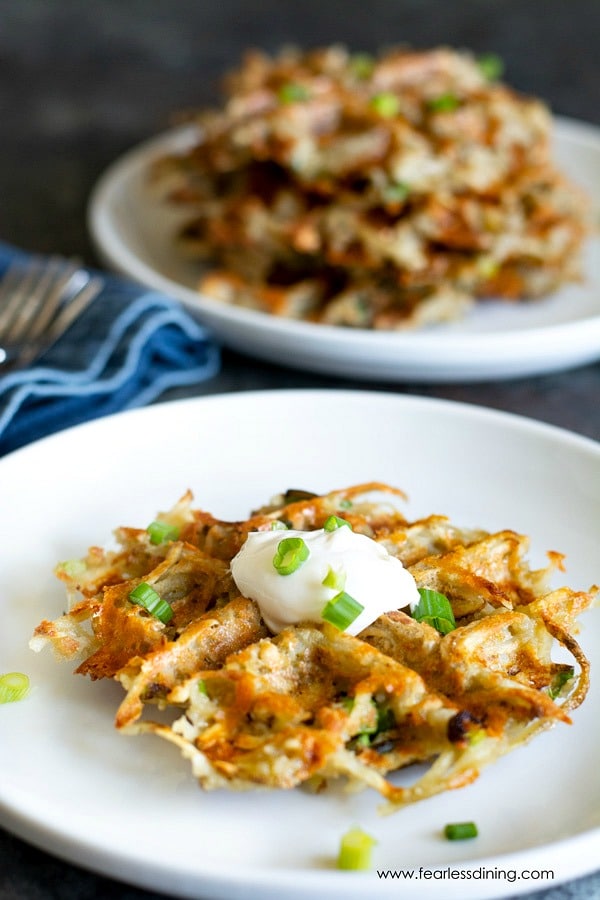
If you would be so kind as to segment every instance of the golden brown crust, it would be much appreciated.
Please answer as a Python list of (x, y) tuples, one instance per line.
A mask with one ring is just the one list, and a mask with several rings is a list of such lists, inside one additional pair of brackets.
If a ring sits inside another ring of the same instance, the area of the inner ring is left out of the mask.
[[(595, 590), (549, 589), (550, 574), (562, 567), (562, 555), (551, 551), (547, 568), (532, 570), (526, 560), (528, 538), (506, 529), (495, 534), (459, 528), (439, 514), (409, 523), (396, 506), (403, 492), (375, 481), (319, 496), (303, 491), (287, 491), (240, 522), (226, 522), (193, 507), (190, 492), (161, 518), (180, 527), (179, 540), (155, 546), (144, 529), (118, 528), (118, 549), (108, 553), (94, 549), (81, 564), (58, 567), (71, 594), (82, 596), (65, 616), (39, 624), (31, 644), (35, 650), (48, 643), (63, 657), (84, 656), (77, 670), (94, 678), (116, 677), (127, 693), (116, 714), (116, 727), (129, 733), (153, 732), (179, 746), (204, 789), (286, 788), (345, 776), (351, 783), (372, 787), (384, 797), (390, 809), (472, 782), (486, 765), (556, 722), (569, 723), (568, 712), (584, 700), (589, 678), (589, 664), (575, 639), (578, 615), (590, 606)], [(271, 636), (254, 602), (238, 594), (228, 564), (251, 530), (268, 529), (276, 519), (304, 531), (320, 528), (329, 515), (342, 515), (357, 530), (381, 542), (404, 562), (419, 586), (444, 592), (453, 607), (457, 627), (444, 635), (400, 609), (381, 616), (355, 638), (329, 625), (301, 624)], [(129, 599), (129, 592), (143, 580), (170, 603), (174, 616), (165, 624)], [(395, 787), (387, 775), (414, 762), (429, 763), (429, 770), (410, 787)], [(551, 658), (557, 640), (572, 656), (578, 672)], [(172, 711), (171, 723), (154, 721), (149, 712), (155, 706)]]

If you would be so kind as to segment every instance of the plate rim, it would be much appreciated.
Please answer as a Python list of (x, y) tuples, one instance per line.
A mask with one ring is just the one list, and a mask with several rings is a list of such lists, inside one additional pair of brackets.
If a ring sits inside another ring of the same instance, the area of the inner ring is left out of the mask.
[[(161, 132), (128, 149), (103, 171), (91, 190), (86, 213), (88, 230), (98, 254), (109, 267), (141, 283), (177, 297), (194, 314), (215, 330), (219, 339), (240, 350), (237, 333), (240, 329), (260, 346), (254, 348), (255, 354), (264, 358), (268, 355), (261, 343), (276, 340), (285, 346), (285, 352), (271, 355), (271, 359), (284, 364), (289, 345), (303, 342), (311, 348), (309, 364), (298, 367), (344, 375), (341, 359), (364, 345), (376, 352), (398, 353), (398, 362), (373, 363), (375, 372), (360, 372), (360, 376), (423, 381), (432, 380), (449, 381), (514, 377), (585, 364), (600, 357), (600, 311), (566, 322), (552, 322), (523, 329), (479, 332), (389, 332), (358, 329), (286, 319), (257, 311), (226, 305), (164, 275), (119, 240), (116, 229), (120, 220), (113, 207), (115, 195), (137, 177), (152, 156), (170, 147), (182, 146), (198, 133), (198, 126), (186, 125)], [(561, 116), (554, 116), (554, 138), (589, 147), (600, 156), (600, 126)], [(444, 360), (439, 365), (423, 363), (422, 355), (444, 353)], [(475, 352), (486, 360), (470, 366), (464, 356)], [(331, 351), (334, 343), (333, 361), (320, 359), (323, 350)], [(517, 364), (514, 358), (515, 349), (527, 357)], [(556, 355), (551, 364), (547, 357), (549, 351)], [(576, 338), (578, 347), (571, 346)], [(398, 370), (398, 377), (390, 369)]]
[(437, 407), (442, 410), (461, 412), (466, 415), (511, 424), (518, 428), (576, 445), (600, 456), (600, 440), (530, 415), (509, 410), (495, 408), (475, 401), (454, 399), (408, 392), (397, 393), (391, 390), (380, 390), (375, 387), (350, 386), (346, 387), (308, 387), (261, 388), (245, 390), (240, 389), (210, 394), (203, 394), (156, 401), (148, 405), (116, 411), (100, 417), (76, 424), (44, 436), (12, 450), (0, 457), (0, 469), (13, 457), (31, 452), (40, 445), (64, 439), (65, 435), (89, 429), (101, 429), (111, 421), (126, 417), (153, 415), (155, 410), (188, 405), (192, 406), (235, 401), (244, 398), (278, 397), (282, 395), (315, 396), (333, 400), (341, 396), (350, 399), (372, 396), (395, 405)]

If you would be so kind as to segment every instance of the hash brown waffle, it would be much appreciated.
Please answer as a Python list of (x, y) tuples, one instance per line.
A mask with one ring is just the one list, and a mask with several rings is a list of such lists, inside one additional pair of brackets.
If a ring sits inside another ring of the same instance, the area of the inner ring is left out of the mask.
[[(568, 712), (583, 702), (589, 682), (589, 664), (575, 638), (577, 616), (592, 604), (596, 590), (550, 589), (551, 573), (562, 569), (562, 554), (549, 551), (547, 567), (533, 571), (526, 561), (528, 538), (509, 530), (496, 533), (458, 528), (441, 514), (409, 522), (396, 507), (402, 492), (385, 484), (369, 483), (317, 496), (306, 492), (287, 492), (240, 522), (226, 522), (193, 507), (190, 491), (159, 520), (178, 528), (177, 539), (154, 545), (146, 529), (118, 528), (116, 551), (91, 547), (85, 559), (58, 565), (57, 574), (65, 582), (71, 601), (69, 612), (54, 621), (41, 621), (30, 644), (35, 651), (50, 643), (60, 658), (80, 658), (77, 673), (118, 679), (127, 693), (116, 714), (116, 728), (131, 735), (149, 731), (176, 744), (190, 761), (195, 776), (204, 789), (291, 788), (302, 784), (317, 790), (342, 775), (353, 786), (371, 786), (383, 796), (388, 811), (475, 780), (483, 767), (556, 722), (570, 723)], [(257, 604), (239, 594), (228, 567), (250, 531), (268, 529), (276, 519), (299, 531), (321, 528), (330, 515), (342, 516), (358, 531), (385, 545), (410, 571), (419, 587), (444, 592), (452, 605), (457, 628), (444, 635), (400, 609), (381, 616), (355, 638), (329, 625), (299, 624), (272, 636), (264, 624)], [(129, 600), (129, 592), (142, 582), (152, 585), (174, 610), (167, 624)], [(387, 776), (418, 761), (430, 767), (409, 786), (398, 786)], [(555, 641), (567, 648), (577, 669), (551, 659)], [(157, 707), (172, 712), (171, 722), (154, 721), (151, 710)]]
[(333, 325), (385, 330), (408, 329), (461, 318), (479, 299), (493, 297), (514, 301), (543, 296), (581, 277), (581, 247), (591, 227), (587, 198), (557, 168), (551, 155), (552, 119), (549, 109), (537, 98), (522, 96), (490, 75), (489, 68), (473, 55), (443, 47), (418, 52), (400, 46), (370, 58), (337, 45), (305, 52), (289, 48), (272, 57), (257, 51), (248, 53), (239, 68), (227, 77), (224, 105), (190, 117), (199, 127), (199, 138), (189, 150), (159, 159), (152, 170), (153, 183), (172, 208), (190, 213), (177, 238), (181, 251), (210, 267), (198, 286), (202, 292), (222, 302), (282, 316)]

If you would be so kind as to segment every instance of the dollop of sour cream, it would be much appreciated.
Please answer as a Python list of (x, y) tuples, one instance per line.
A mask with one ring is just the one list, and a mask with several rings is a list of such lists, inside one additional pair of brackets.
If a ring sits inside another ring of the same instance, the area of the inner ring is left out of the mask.
[[(330, 531), (322, 529), (312, 531), (280, 530), (250, 532), (240, 551), (231, 561), (232, 576), (241, 593), (259, 605), (264, 622), (272, 632), (278, 633), (285, 627), (307, 621), (323, 623), (322, 610), (340, 591), (340, 587), (364, 608), (345, 631), (355, 636), (384, 613), (407, 606), (413, 608), (420, 600), (415, 580), (398, 559), (390, 554), (383, 545), (345, 525)], [(273, 561), (281, 541), (286, 538), (302, 538), (308, 549), (308, 555), (291, 574), (283, 575), (278, 572)], [(338, 582), (334, 587), (325, 586), (324, 580)]]

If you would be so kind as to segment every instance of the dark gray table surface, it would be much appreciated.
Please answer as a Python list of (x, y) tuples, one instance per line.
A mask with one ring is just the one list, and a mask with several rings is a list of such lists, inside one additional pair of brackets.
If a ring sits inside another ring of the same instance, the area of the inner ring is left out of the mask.
[[(517, 89), (544, 97), (556, 113), (600, 125), (600, 0), (301, 0), (87, 0), (0, 0), (0, 238), (32, 250), (78, 255), (91, 264), (97, 263), (86, 229), (85, 210), (90, 190), (103, 169), (125, 150), (169, 125), (172, 112), (217, 101), (219, 75), (234, 64), (248, 45), (272, 50), (288, 42), (310, 47), (338, 41), (357, 49), (373, 50), (382, 45), (405, 42), (421, 48), (444, 44), (500, 53), (506, 63), (506, 77)], [(522, 414), (600, 439), (600, 365), (590, 365), (565, 372), (507, 382), (442, 385), (421, 385), (355, 382), (277, 367), (225, 350), (222, 373), (194, 393), (206, 394), (260, 388), (311, 387), (361, 387), (459, 400)], [(83, 870), (24, 843), (0, 828), (0, 900), (90, 900), (110, 895), (115, 900), (157, 900), (158, 896)], [(589, 900), (600, 897), (600, 874), (536, 892), (538, 900)]]

